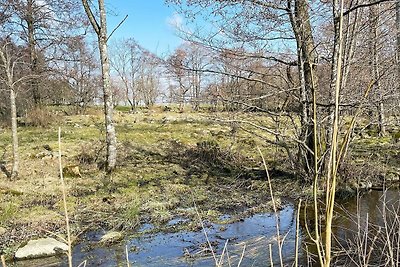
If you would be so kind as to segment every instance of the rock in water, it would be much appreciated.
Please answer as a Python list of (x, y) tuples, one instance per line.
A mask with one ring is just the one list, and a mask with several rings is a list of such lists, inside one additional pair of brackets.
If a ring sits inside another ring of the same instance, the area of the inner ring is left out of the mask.
[(18, 249), (15, 254), (15, 259), (20, 259), (37, 258), (51, 256), (55, 255), (61, 251), (68, 251), (68, 247), (66, 244), (56, 240), (53, 238), (42, 238), (44, 239), (31, 240), (24, 246)]
[(100, 243), (105, 244), (109, 244), (118, 242), (122, 240), (123, 238), (123, 234), (120, 232), (114, 231), (110, 231), (101, 237)]

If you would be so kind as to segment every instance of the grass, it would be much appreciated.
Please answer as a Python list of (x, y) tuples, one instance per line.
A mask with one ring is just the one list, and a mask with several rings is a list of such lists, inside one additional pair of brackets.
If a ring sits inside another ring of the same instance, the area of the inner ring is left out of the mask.
[[(21, 164), (20, 179), (10, 182), (1, 173), (0, 180), (0, 188), (5, 188), (0, 195), (2, 214), (0, 218), (0, 225), (9, 231), (14, 228), (21, 228), (25, 229), (19, 240), (12, 240), (6, 235), (2, 237), (0, 251), (34, 234), (42, 235), (44, 230), (55, 232), (62, 230), (63, 220), (63, 208), (59, 183), (57, 151), (57, 128), (62, 127), (63, 159), (63, 166), (79, 166), (82, 177), (70, 175), (65, 178), (68, 197), (67, 206), (72, 221), (71, 230), (75, 233), (88, 226), (94, 228), (99, 226), (111, 229), (133, 229), (141, 223), (149, 222), (162, 228), (165, 223), (177, 216), (195, 219), (195, 215), (189, 209), (192, 205), (192, 200), (188, 197), (192, 191), (196, 202), (210, 219), (216, 219), (225, 212), (238, 212), (234, 209), (240, 206), (242, 211), (251, 206), (258, 205), (265, 208), (261, 202), (269, 198), (264, 196), (263, 182), (237, 179), (241, 167), (256, 167), (254, 144), (262, 145), (262, 141), (249, 141), (250, 135), (245, 132), (232, 136), (231, 125), (212, 121), (208, 118), (209, 114), (164, 112), (149, 110), (144, 110), (133, 114), (125, 112), (116, 112), (115, 120), (117, 129), (119, 153), (118, 158), (119, 166), (110, 178), (105, 177), (100, 168), (105, 154), (103, 140), (103, 119), (101, 113), (92, 109), (89, 115), (60, 116), (47, 127), (19, 126)], [(0, 134), (0, 147), (4, 147), (6, 160), (10, 160), (10, 132), (6, 130)], [(208, 147), (201, 147), (202, 141), (214, 145), (212, 152), (219, 151), (218, 163), (227, 166), (218, 166), (209, 160)], [(241, 156), (237, 158), (237, 162), (231, 162), (230, 153)], [(252, 187), (253, 191), (245, 195), (248, 186)], [(247, 140), (238, 144), (236, 139)], [(186, 227), (193, 227), (189, 220)], [(15, 196), (14, 191), (23, 194)], [(199, 162), (197, 155), (203, 156)]]
[[(237, 219), (255, 213), (272, 209), (265, 174), (261, 172), (262, 178), (246, 171), (253, 169), (263, 169), (258, 152), (255, 147), (259, 146), (273, 174), (273, 167), (286, 169), (284, 152), (245, 131), (235, 129), (234, 124), (215, 121), (213, 117), (231, 119), (233, 115), (226, 113), (163, 112), (161, 107), (154, 110), (140, 110), (133, 114), (121, 109), (115, 115), (118, 143), (118, 167), (111, 177), (106, 177), (101, 169), (105, 157), (103, 119), (100, 108), (89, 108), (89, 115), (60, 116), (46, 128), (27, 126), (19, 126), (21, 163), (20, 178), (11, 182), (0, 172), (0, 225), (8, 231), (0, 240), (0, 251), (10, 252), (10, 248), (32, 235), (46, 235), (46, 231), (61, 233), (64, 228), (63, 207), (59, 182), (57, 151), (57, 128), (62, 127), (63, 166), (79, 166), (82, 177), (71, 175), (65, 178), (67, 194), (67, 204), (73, 235), (87, 228), (102, 227), (108, 229), (134, 229), (143, 223), (151, 223), (158, 229), (180, 230), (197, 228), (197, 216), (193, 209), (193, 197), (201, 212), (201, 217), (218, 223), (222, 214), (233, 213)], [(288, 196), (295, 197), (301, 194), (311, 194), (310, 186), (295, 180), (271, 174), (275, 197)], [(362, 149), (367, 145), (375, 148), (387, 147), (394, 158), (397, 152), (387, 136), (384, 145), (377, 141), (358, 139), (354, 145), (356, 156), (366, 155)], [(5, 160), (11, 160), (10, 131), (0, 132), (0, 147), (5, 149)], [(235, 115), (238, 120), (259, 121), (267, 125), (273, 125), (272, 121), (261, 114), (239, 114)], [(166, 223), (177, 216), (189, 220), (175, 229), (169, 229)], [(11, 229), (19, 229), (21, 233), (18, 240), (13, 240), (10, 235)], [(250, 128), (252, 132), (260, 133), (260, 129)], [(57, 106), (58, 112), (62, 114), (62, 109)]]

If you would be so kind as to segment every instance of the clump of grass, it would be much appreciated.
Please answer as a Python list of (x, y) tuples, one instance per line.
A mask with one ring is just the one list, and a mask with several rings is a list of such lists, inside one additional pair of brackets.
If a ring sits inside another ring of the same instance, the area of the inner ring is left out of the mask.
[(105, 146), (99, 142), (88, 142), (90, 143), (85, 143), (80, 145), (80, 153), (75, 156), (75, 159), (82, 165), (89, 165), (94, 164), (99, 161), (99, 160), (104, 153)]
[(132, 229), (136, 228), (140, 223), (141, 202), (140, 201), (138, 197), (134, 197), (131, 201), (126, 204), (126, 207), (124, 207), (123, 216), (123, 228), (127, 228)]
[[(190, 167), (192, 174), (200, 173), (224, 175), (235, 176), (235, 174), (240, 173), (243, 167), (248, 159), (240, 154), (228, 149), (222, 148), (216, 140), (206, 140), (198, 142), (195, 146), (182, 147), (179, 151), (182, 151), (180, 155), (177, 155), (177, 158), (180, 158), (181, 164), (185, 167)], [(183, 144), (174, 144), (178, 146)]]
[(350, 159), (342, 162), (339, 168), (338, 173), (344, 186), (349, 186), (353, 189), (364, 188), (363, 183), (369, 182), (375, 186), (383, 186), (386, 171), (384, 166), (378, 165), (374, 162), (369, 161), (368, 159), (357, 162)]
[(50, 126), (55, 121), (60, 119), (58, 116), (48, 111), (47, 109), (43, 108), (36, 107), (27, 112), (26, 117), (26, 124), (30, 126), (38, 127), (42, 127), (45, 128)]
[(18, 212), (18, 208), (15, 204), (11, 203), (1, 203), (0, 206), (0, 225), (14, 217), (17, 213)]

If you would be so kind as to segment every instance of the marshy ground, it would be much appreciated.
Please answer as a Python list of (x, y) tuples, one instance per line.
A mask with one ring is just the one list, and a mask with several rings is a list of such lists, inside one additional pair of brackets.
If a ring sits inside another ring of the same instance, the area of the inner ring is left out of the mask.
[[(0, 173), (0, 252), (10, 255), (21, 242), (37, 236), (64, 235), (65, 226), (58, 166), (58, 126), (62, 129), (62, 156), (68, 196), (68, 207), (73, 233), (76, 238), (85, 231), (101, 228), (108, 230), (124, 230), (128, 233), (144, 224), (154, 225), (153, 231), (164, 231), (195, 230), (200, 229), (198, 215), (213, 223), (229, 223), (259, 212), (271, 210), (271, 203), (265, 174), (257, 147), (263, 152), (271, 169), (272, 183), (276, 197), (283, 203), (287, 197), (293, 198), (310, 195), (311, 187), (287, 172), (288, 168), (284, 151), (266, 143), (249, 132), (241, 130), (235, 123), (227, 122), (233, 116), (270, 123), (262, 114), (190, 112), (166, 111), (160, 107), (149, 110), (145, 109), (132, 113), (122, 109), (116, 111), (115, 118), (118, 142), (118, 167), (111, 176), (106, 176), (103, 171), (105, 154), (103, 116), (100, 108), (91, 108), (86, 115), (73, 115), (67, 108), (52, 108), (51, 123), (43, 127), (33, 127), (22, 120), (19, 128), (21, 167), (19, 179), (10, 181), (4, 173)], [(341, 172), (351, 177), (376, 177), (380, 180), (387, 179), (398, 181), (400, 172), (399, 144), (393, 135), (378, 137), (370, 133), (367, 137), (357, 135), (353, 143), (352, 159)], [(5, 167), (9, 169), (11, 154), (11, 134), (5, 126), (0, 131), (0, 146)], [(177, 224), (167, 224), (174, 218), (183, 219)]]

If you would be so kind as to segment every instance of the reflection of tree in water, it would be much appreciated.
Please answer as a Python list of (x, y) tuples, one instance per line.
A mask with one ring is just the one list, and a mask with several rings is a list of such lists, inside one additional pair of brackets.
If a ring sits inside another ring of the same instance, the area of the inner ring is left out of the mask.
[(336, 260), (338, 264), (349, 266), (355, 266), (359, 263), (367, 264), (377, 264), (378, 267), (383, 263), (388, 264), (391, 260), (394, 266), (398, 266), (397, 261), (393, 255), (397, 254), (399, 250), (398, 243), (400, 239), (400, 222), (398, 214), (399, 207), (399, 192), (394, 190), (386, 191), (372, 191), (345, 203), (341, 207), (337, 209), (337, 216), (335, 222), (336, 226), (335, 230), (336, 246), (339, 252)]

